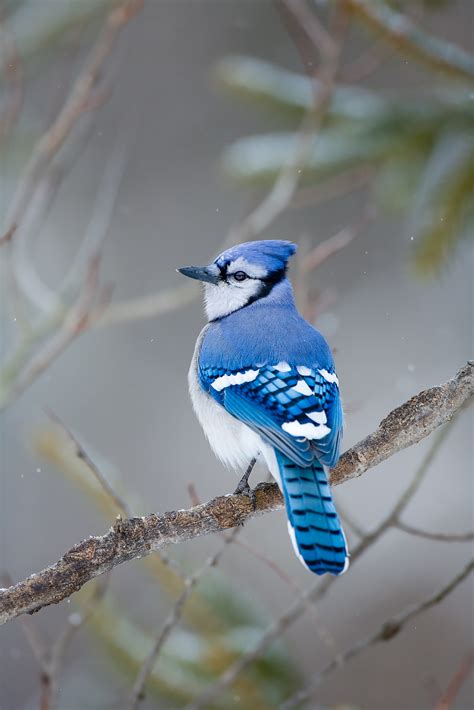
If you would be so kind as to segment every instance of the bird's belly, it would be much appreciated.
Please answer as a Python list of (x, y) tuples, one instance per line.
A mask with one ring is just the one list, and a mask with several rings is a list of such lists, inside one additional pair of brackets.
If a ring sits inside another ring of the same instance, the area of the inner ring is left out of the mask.
[(252, 458), (257, 457), (262, 450), (262, 441), (259, 435), (254, 432), (246, 425), (234, 418), (207, 393), (203, 391), (197, 381), (197, 387), (190, 386), (191, 398), (195, 412), (212, 449), (218, 458), (228, 467), (239, 470), (247, 466)]
[(198, 337), (188, 376), (189, 389), (194, 411), (215, 454), (226, 466), (241, 472), (248, 466), (251, 460), (262, 454), (270, 472), (281, 488), (281, 481), (277, 461), (273, 448), (267, 443), (255, 432), (246, 425), (231, 415), (206, 392), (201, 387), (198, 375), (198, 362), (201, 345), (208, 326), (206, 326)]
[(188, 375), (189, 388), (194, 411), (215, 454), (229, 468), (240, 470), (248, 465), (251, 459), (258, 456), (265, 446), (259, 435), (254, 432), (247, 426), (232, 416), (207, 393), (201, 387), (199, 382), (197, 365), (201, 343), (206, 329), (204, 329), (198, 339)]

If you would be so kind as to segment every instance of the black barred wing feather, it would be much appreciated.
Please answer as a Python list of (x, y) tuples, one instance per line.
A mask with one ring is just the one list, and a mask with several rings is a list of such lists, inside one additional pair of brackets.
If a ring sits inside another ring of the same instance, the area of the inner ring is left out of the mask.
[(256, 431), (268, 442), (300, 466), (310, 466), (315, 459), (330, 468), (337, 463), (343, 423), (337, 376), (332, 370), (290, 364), (283, 362), (268, 366), (244, 369), (234, 372), (212, 369), (201, 371), (201, 383), (230, 413)]

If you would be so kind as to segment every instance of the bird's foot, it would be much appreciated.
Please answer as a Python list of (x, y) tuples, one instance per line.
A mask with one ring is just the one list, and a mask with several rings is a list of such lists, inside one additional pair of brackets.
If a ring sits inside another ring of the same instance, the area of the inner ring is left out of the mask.
[(256, 498), (256, 494), (254, 490), (250, 486), (245, 476), (244, 476), (239, 483), (234, 492), (234, 495), (243, 495), (247, 497), (250, 501), (255, 512), (257, 504)]

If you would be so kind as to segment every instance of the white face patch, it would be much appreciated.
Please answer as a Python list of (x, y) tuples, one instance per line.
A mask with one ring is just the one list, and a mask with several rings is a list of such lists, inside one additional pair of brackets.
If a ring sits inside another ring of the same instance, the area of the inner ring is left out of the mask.
[[(204, 297), (206, 313), (209, 320), (219, 319), (245, 306), (257, 298), (264, 287), (263, 279), (268, 275), (268, 271), (263, 266), (249, 262), (243, 257), (239, 257), (227, 265), (226, 274), (226, 280), (221, 280), (218, 284), (205, 283)], [(238, 272), (244, 272), (248, 278), (240, 281), (233, 277)], [(213, 263), (212, 267), (216, 272), (219, 276), (219, 267)]]
[(320, 369), (319, 372), (327, 382), (331, 383), (335, 383), (339, 388), (339, 381), (337, 376), (335, 373), (331, 373), (329, 372), (325, 369)]
[(253, 298), (258, 294), (261, 289), (261, 281), (253, 279), (247, 279), (241, 283), (234, 283), (221, 282), (217, 285), (205, 283), (205, 307), (207, 316), (209, 320), (214, 320), (225, 316), (243, 307)]
[(331, 429), (323, 424), (316, 426), (315, 424), (307, 423), (302, 424), (296, 420), (291, 422), (286, 422), (282, 424), (281, 428), (292, 436), (305, 438), (309, 440), (318, 440), (323, 438), (330, 433)]
[(299, 393), (306, 396), (310, 396), (314, 393), (313, 392), (306, 382), (303, 380), (299, 380), (296, 385), (295, 385), (291, 388), (298, 393)]
[(217, 378), (214, 381), (211, 386), (217, 391), (221, 391), (227, 387), (233, 385), (239, 385), (248, 382), (254, 381), (259, 373), (259, 369), (255, 370), (249, 370), (229, 375), (224, 375)]

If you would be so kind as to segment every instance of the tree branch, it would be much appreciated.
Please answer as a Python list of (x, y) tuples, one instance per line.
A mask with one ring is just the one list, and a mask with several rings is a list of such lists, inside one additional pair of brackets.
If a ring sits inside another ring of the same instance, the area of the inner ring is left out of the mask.
[(447, 688), (436, 704), (434, 710), (450, 710), (463, 684), (467, 679), (474, 668), (474, 653), (471, 651), (462, 661), (461, 665), (458, 667)]
[(466, 533), (456, 534), (437, 533), (426, 531), (404, 523), (402, 521), (398, 521), (395, 526), (399, 529), (411, 535), (435, 541), (446, 542), (465, 542), (474, 540), (474, 532), (472, 531)]
[(316, 688), (325, 678), (348, 661), (371, 646), (383, 642), (389, 641), (395, 636), (399, 634), (409, 621), (440, 603), (460, 584), (474, 571), (474, 563), (472, 559), (450, 582), (437, 592), (423, 601), (406, 609), (406, 610), (384, 622), (381, 626), (373, 635), (357, 643), (346, 651), (332, 659), (324, 669), (313, 677), (308, 685), (296, 693), (281, 705), (281, 710), (289, 710), (299, 705), (309, 699)]
[(348, 8), (356, 17), (379, 33), (397, 50), (411, 56), (429, 67), (458, 79), (463, 79), (472, 82), (474, 78), (474, 57), (456, 45), (429, 35), (419, 28), (408, 16), (394, 11), (386, 5), (373, 3), (366, 0), (342, 0), (344, 6)]
[(83, 68), (74, 83), (67, 98), (53, 123), (36, 144), (21, 181), (14, 196), (7, 218), (6, 232), (0, 238), (0, 245), (10, 240), (21, 221), (27, 206), (31, 199), (44, 170), (63, 145), (80, 117), (91, 105), (92, 93), (97, 84), (103, 67), (110, 54), (121, 31), (141, 9), (143, 0), (124, 0), (121, 4), (113, 8), (108, 15), (97, 40), (90, 53)]
[(129, 700), (131, 710), (137, 710), (144, 697), (145, 685), (155, 665), (162, 648), (175, 627), (179, 624), (183, 614), (184, 607), (195, 588), (205, 573), (212, 567), (216, 567), (230, 544), (235, 540), (241, 528), (234, 528), (232, 532), (224, 538), (223, 543), (214, 554), (209, 557), (201, 568), (197, 569), (186, 581), (185, 587), (176, 601), (172, 611), (166, 620), (152, 646), (140, 669), (132, 690)]
[[(25, 613), (32, 613), (48, 605), (60, 602), (82, 587), (88, 581), (122, 563), (151, 553), (168, 544), (180, 543), (199, 536), (235, 527), (256, 515), (283, 507), (282, 497), (276, 484), (259, 484), (256, 489), (256, 510), (246, 496), (230, 495), (217, 497), (207, 503), (188, 509), (123, 520), (119, 518), (113, 527), (103, 536), (90, 537), (72, 548), (53, 565), (15, 585), (0, 590), (0, 624)], [(331, 480), (334, 485), (358, 476), (400, 450), (418, 442), (452, 417), (474, 392), (473, 363), (469, 362), (451, 380), (439, 386), (423, 391), (390, 413), (381, 423), (378, 429), (345, 453), (332, 473)]]

